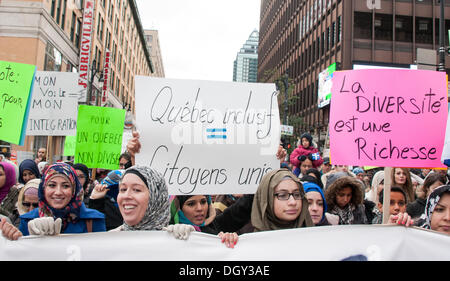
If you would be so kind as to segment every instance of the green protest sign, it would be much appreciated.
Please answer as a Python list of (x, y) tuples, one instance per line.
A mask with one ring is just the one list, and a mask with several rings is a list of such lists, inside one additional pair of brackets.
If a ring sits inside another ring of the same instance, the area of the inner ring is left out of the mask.
[(63, 156), (74, 156), (75, 154), (76, 140), (76, 136), (66, 136), (65, 139), (64, 147)]
[(24, 64), (4, 61), (0, 61), (0, 139), (4, 141), (20, 145), (23, 145), (24, 141), (29, 109), (29, 102), (31, 99), (32, 86), (36, 69), (35, 65)]
[(75, 151), (75, 163), (84, 163), (88, 168), (119, 169), (119, 159), (121, 152), (122, 138), (124, 126), (125, 114), (125, 110), (121, 109), (106, 107), (100, 107), (84, 105), (80, 105), (78, 109), (77, 128), (77, 133)]

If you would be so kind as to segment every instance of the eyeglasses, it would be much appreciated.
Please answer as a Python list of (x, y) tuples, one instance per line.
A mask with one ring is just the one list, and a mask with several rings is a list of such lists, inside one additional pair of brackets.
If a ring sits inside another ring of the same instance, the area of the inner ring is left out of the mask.
[(32, 203), (26, 202), (22, 202), (22, 205), (28, 208), (32, 205), (35, 209), (36, 208), (39, 206), (39, 203)]
[(281, 193), (275, 193), (274, 196), (276, 196), (278, 200), (285, 201), (289, 200), (291, 194), (294, 199), (295, 200), (301, 200), (303, 198), (303, 194), (299, 192), (295, 192), (291, 193), (279, 192)]

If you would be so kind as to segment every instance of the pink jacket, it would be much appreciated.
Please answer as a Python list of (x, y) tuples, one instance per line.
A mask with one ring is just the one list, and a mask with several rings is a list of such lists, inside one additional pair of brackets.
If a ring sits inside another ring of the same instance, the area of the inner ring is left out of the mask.
[[(290, 158), (290, 163), (296, 167), (300, 167), (300, 162), (297, 158), (302, 155), (308, 156), (306, 155), (311, 154), (317, 153), (318, 156), (319, 154), (319, 153), (318, 149), (313, 146), (311, 146), (307, 149), (300, 145), (299, 147), (298, 147), (291, 153)], [(319, 157), (317, 160), (313, 160), (313, 166), (314, 168), (318, 168), (323, 162), (323, 158)]]

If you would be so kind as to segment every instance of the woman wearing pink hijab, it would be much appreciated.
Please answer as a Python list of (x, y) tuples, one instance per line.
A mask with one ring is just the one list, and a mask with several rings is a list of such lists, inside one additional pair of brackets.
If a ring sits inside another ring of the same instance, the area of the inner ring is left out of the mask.
[(15, 168), (12, 163), (4, 162), (0, 162), (0, 215), (6, 216), (13, 222), (18, 215), (16, 206), (19, 190), (14, 186), (16, 183), (16, 175)]

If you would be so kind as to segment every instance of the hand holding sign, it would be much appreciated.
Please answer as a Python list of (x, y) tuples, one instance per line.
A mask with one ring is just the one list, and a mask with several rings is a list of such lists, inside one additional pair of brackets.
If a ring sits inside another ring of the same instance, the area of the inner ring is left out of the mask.
[(119, 159), (121, 152), (123, 130), (124, 128), (125, 110), (115, 108), (80, 105), (78, 110), (77, 129), (77, 140), (75, 150), (75, 162), (83, 163), (90, 168), (119, 169)]
[(0, 138), (5, 141), (20, 145), (23, 145), (25, 134), (26, 124), (29, 108), (29, 102), (32, 91), (32, 86), (36, 68), (36, 66), (32, 65), (3, 61), (0, 61)]

